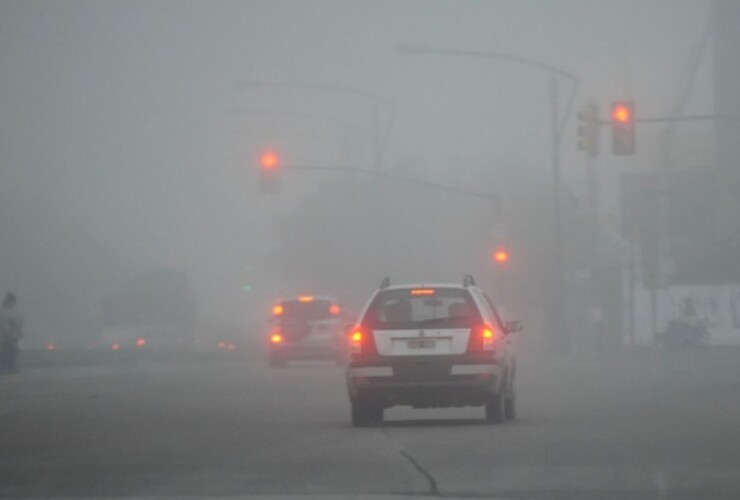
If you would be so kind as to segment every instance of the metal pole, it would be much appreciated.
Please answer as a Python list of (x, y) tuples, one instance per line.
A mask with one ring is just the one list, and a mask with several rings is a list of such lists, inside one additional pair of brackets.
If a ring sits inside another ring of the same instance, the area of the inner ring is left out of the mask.
[(373, 156), (374, 162), (373, 167), (377, 170), (381, 170), (382, 158), (380, 130), (380, 114), (377, 102), (372, 105), (372, 118), (373, 140)]
[(598, 279), (601, 275), (599, 266), (601, 262), (600, 247), (601, 243), (600, 214), (599, 178), (594, 155), (588, 154), (586, 158), (586, 173), (589, 195), (589, 202), (590, 212), (588, 222), (589, 228), (588, 249), (589, 269), (590, 275), (587, 290), (588, 296), (584, 302), (588, 307), (587, 312), (588, 338), (583, 337), (587, 345), (591, 346), (592, 351), (600, 350), (600, 344), (604, 330), (603, 313), (605, 309), (601, 284)]
[(562, 292), (564, 284), (563, 273), (563, 232), (561, 198), (561, 177), (559, 143), (558, 95), (557, 72), (551, 72), (551, 121), (552, 149), (551, 153), (553, 177), (552, 184), (553, 212), (553, 237), (555, 260), (555, 288), (553, 297), (555, 301), (555, 318), (559, 339), (559, 346), (565, 353), (570, 351), (570, 335), (565, 314), (565, 300)]
[(630, 230), (629, 253), (629, 276), (628, 274), (629, 286), (628, 296), (629, 304), (629, 313), (628, 322), (627, 343), (629, 348), (633, 348), (635, 344), (636, 314), (636, 250), (634, 229)]

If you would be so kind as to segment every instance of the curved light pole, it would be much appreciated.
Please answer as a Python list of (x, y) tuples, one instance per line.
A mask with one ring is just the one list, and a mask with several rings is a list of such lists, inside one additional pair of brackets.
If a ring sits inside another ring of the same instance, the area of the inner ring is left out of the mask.
[[(300, 89), (304, 90), (346, 94), (362, 98), (372, 103), (372, 120), (374, 163), (375, 168), (379, 169), (383, 162), (385, 150), (395, 116), (396, 104), (392, 101), (364, 90), (330, 83), (265, 81), (255, 80), (237, 80), (236, 85), (242, 89), (271, 88)], [(381, 136), (380, 115), (380, 108), (382, 104), (388, 111), (389, 117), (387, 125)]]
[[(551, 140), (551, 158), (553, 181), (552, 185), (553, 221), (553, 244), (555, 252), (556, 280), (556, 290), (561, 291), (564, 283), (563, 274), (563, 242), (561, 196), (560, 144), (564, 134), (565, 126), (572, 110), (579, 83), (578, 78), (566, 70), (551, 64), (526, 57), (507, 53), (434, 47), (424, 45), (402, 44), (397, 47), (400, 53), (410, 56), (437, 55), (445, 56), (479, 58), (512, 62), (541, 70), (549, 73), (551, 84), (550, 98)], [(567, 352), (570, 348), (570, 334), (562, 294), (555, 293), (556, 301), (555, 312), (558, 329), (562, 332), (562, 348)], [(558, 116), (558, 78), (563, 78), (571, 82), (571, 92), (568, 98), (565, 113), (561, 120)]]

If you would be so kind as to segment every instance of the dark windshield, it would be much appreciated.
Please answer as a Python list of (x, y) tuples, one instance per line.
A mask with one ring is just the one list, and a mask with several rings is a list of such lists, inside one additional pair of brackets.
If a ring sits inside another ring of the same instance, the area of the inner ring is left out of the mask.
[(363, 322), (372, 328), (381, 329), (457, 328), (472, 326), (476, 321), (480, 321), (480, 317), (468, 292), (464, 289), (452, 288), (423, 288), (419, 289), (403, 289), (389, 290), (378, 294), (368, 310)]
[(319, 300), (315, 299), (310, 301), (288, 300), (282, 302), (283, 310), (281, 317), (284, 320), (300, 320), (304, 321), (323, 320), (331, 319), (337, 316), (331, 312), (333, 303), (328, 300)]

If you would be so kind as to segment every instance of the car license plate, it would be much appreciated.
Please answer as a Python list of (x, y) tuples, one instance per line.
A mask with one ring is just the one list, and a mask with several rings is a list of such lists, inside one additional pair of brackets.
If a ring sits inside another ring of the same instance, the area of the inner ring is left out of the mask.
[(436, 345), (435, 340), (421, 339), (414, 339), (408, 341), (408, 349), (434, 349)]

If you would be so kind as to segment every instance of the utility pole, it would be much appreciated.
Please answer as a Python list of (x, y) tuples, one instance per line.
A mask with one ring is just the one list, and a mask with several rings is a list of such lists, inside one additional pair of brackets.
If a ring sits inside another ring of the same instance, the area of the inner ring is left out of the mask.
[(557, 347), (564, 352), (570, 352), (570, 334), (566, 311), (565, 294), (561, 293), (565, 285), (564, 272), (563, 235), (562, 210), (561, 175), (559, 137), (558, 99), (558, 87), (557, 76), (553, 73), (550, 78), (551, 98), (551, 158), (553, 178), (552, 186), (553, 208), (553, 235), (555, 258), (554, 271), (556, 275), (554, 284), (558, 288), (553, 292), (554, 306), (554, 314), (557, 330), (561, 335)]

